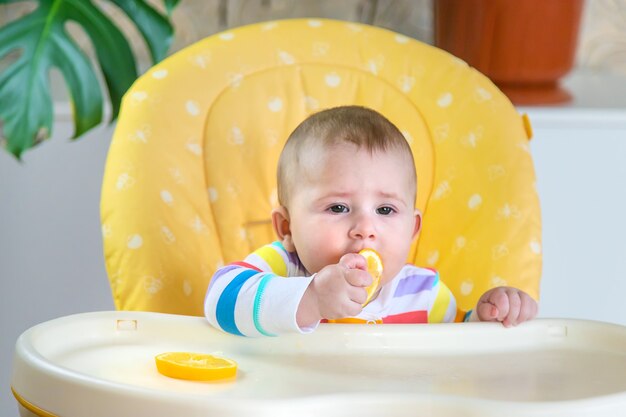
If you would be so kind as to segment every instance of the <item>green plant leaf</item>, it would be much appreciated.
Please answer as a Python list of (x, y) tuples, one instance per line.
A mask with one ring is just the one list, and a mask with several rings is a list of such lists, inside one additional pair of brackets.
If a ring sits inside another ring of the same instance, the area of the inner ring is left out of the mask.
[[(103, 95), (96, 74), (89, 60), (66, 31), (66, 24), (71, 21), (78, 23), (85, 31), (92, 43), (105, 81), (112, 107), (112, 119), (117, 116), (122, 96), (138, 76), (135, 60), (128, 42), (116, 25), (89, 0), (39, 0), (39, 6), (33, 12), (7, 25), (0, 30), (0, 58), (13, 51), (19, 51), (19, 56), (0, 76), (0, 138), (7, 149), (19, 159), (24, 151), (34, 146), (51, 135), (53, 115), (48, 76), (51, 68), (57, 68), (65, 80), (71, 97), (75, 128), (74, 139), (102, 122)], [(128, 15), (138, 28), (149, 46), (154, 62), (164, 58), (171, 42), (173, 30), (168, 20), (142, 0), (110, 0)], [(0, 0), (0, 4), (14, 2), (18, 0)], [(167, 1), (172, 8), (178, 2)]]
[(165, 4), (168, 15), (171, 15), (172, 12), (179, 2), (179, 0), (164, 0)]
[[(173, 35), (173, 30), (167, 19), (150, 6), (143, 0), (110, 0), (114, 3), (128, 15), (133, 20), (149, 47), (153, 61), (158, 62), (164, 58), (172, 41)], [(175, 7), (177, 1), (175, 1), (171, 7)], [(171, 12), (168, 6), (168, 14)], [(172, 2), (169, 0), (166, 4)]]

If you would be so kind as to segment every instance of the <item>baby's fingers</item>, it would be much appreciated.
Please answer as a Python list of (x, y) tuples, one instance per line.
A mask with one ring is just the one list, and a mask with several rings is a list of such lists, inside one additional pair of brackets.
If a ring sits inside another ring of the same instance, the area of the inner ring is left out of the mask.
[(492, 304), (488, 302), (483, 302), (485, 303), (480, 303), (477, 307), (476, 312), (480, 321), (496, 321), (498, 314), (498, 309)]
[(372, 284), (373, 279), (370, 274), (365, 271), (358, 269), (352, 269), (346, 272), (345, 278), (348, 283), (349, 284), (354, 287), (366, 287)]
[(519, 322), (519, 318), (522, 304), (519, 292), (514, 290), (512, 291), (507, 291), (508, 305), (509, 306), (508, 313), (502, 320), (503, 325), (506, 327), (516, 326)]
[(494, 289), (489, 292), (484, 302), (491, 305), (491, 306), (495, 307), (495, 317), (492, 319), (502, 323), (509, 314), (510, 309), (509, 298), (505, 288), (500, 287)]
[(518, 324), (526, 321), (531, 320), (537, 315), (538, 309), (538, 305), (536, 301), (525, 293), (521, 293), (520, 296), (521, 302), (521, 306), (519, 315), (518, 320)]
[[(504, 294), (505, 296), (505, 300), (499, 298), (496, 305), (500, 310), (500, 314), (503, 316), (497, 321), (501, 321), (505, 327), (517, 326), (519, 324), (534, 318), (537, 313), (537, 302), (524, 292), (514, 288), (505, 288)], [(503, 314), (503, 309), (499, 306), (506, 304), (507, 306), (507, 310), (505, 314)]]
[(500, 287), (491, 290), (484, 294), (477, 307), (477, 312), (478, 316), (481, 321), (494, 321), (503, 322), (509, 314), (510, 307), (509, 302), (508, 295), (505, 287)]
[(357, 269), (365, 271), (367, 270), (367, 263), (364, 257), (358, 254), (354, 253), (347, 253), (340, 258), (339, 264), (349, 269)]
[(362, 306), (367, 300), (367, 291), (362, 287), (352, 287), (348, 289), (348, 295), (351, 301), (355, 302), (358, 306)]

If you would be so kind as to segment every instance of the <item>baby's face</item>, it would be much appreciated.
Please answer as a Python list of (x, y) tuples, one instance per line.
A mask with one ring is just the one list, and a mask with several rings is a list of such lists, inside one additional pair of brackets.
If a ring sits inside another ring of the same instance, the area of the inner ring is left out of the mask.
[(382, 285), (392, 279), (405, 264), (411, 244), (416, 233), (415, 186), (411, 176), (412, 161), (398, 150), (371, 153), (350, 143), (342, 143), (327, 149), (312, 150), (306, 154), (292, 186), (292, 194), (288, 207), (292, 240), (299, 257), (309, 272), (314, 273), (330, 264), (336, 264), (344, 254), (358, 252), (365, 248), (373, 248), (380, 254), (384, 265)]

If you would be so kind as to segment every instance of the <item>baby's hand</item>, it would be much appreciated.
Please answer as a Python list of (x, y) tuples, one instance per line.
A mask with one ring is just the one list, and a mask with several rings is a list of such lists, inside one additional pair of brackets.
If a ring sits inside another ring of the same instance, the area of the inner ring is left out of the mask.
[(361, 312), (362, 304), (366, 301), (367, 295), (366, 287), (371, 284), (372, 278), (367, 272), (367, 263), (361, 255), (351, 253), (343, 256), (337, 264), (325, 266), (315, 276), (305, 293), (298, 309), (297, 321), (300, 326), (306, 326), (318, 321), (323, 318), (328, 319), (334, 319), (355, 316)]
[(480, 321), (495, 321), (502, 322), (505, 327), (515, 326), (525, 321), (533, 319), (536, 315), (538, 309), (537, 302), (526, 293), (518, 289), (510, 287), (498, 287), (488, 291), (482, 295), (477, 304), (476, 309), (477, 316)]
[(362, 306), (368, 296), (365, 287), (371, 284), (372, 278), (367, 272), (367, 265), (363, 257), (356, 254), (346, 254), (340, 260), (338, 264), (327, 266), (318, 272), (311, 285), (316, 293), (321, 318), (332, 319), (355, 316), (361, 312)]

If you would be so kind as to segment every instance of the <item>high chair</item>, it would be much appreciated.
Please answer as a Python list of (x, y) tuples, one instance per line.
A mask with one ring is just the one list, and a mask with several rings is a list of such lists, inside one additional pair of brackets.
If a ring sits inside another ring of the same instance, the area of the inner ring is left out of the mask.
[(220, 266), (241, 259), (258, 247), (275, 240), (270, 221), (270, 210), (276, 206), (276, 167), (279, 154), (290, 132), (308, 115), (321, 109), (346, 104), (365, 105), (381, 112), (401, 129), (412, 146), (418, 175), (417, 205), (423, 214), (423, 229), (407, 260), (418, 265), (436, 268), (457, 298), (461, 309), (470, 310), (484, 291), (499, 284), (520, 287), (537, 299), (541, 269), (541, 238), (540, 215), (533, 165), (529, 151), (530, 124), (489, 80), (462, 61), (442, 51), (390, 31), (352, 23), (323, 20), (286, 20), (253, 25), (215, 35), (179, 52), (143, 75), (125, 96), (107, 162), (103, 186), (101, 212), (106, 264), (117, 309), (201, 315), (204, 295), (213, 272)]
[[(266, 416), (515, 416), (626, 415), (626, 329), (614, 325), (568, 320), (535, 320), (509, 330), (498, 324), (387, 325), (325, 324), (311, 334), (255, 339), (225, 334), (210, 327), (202, 317), (205, 292), (214, 270), (274, 240), (270, 220), (271, 209), (277, 205), (275, 169), (282, 145), (293, 128), (312, 112), (339, 105), (358, 104), (378, 110), (400, 128), (412, 147), (418, 175), (417, 205), (423, 214), (423, 228), (407, 261), (436, 269), (457, 298), (460, 309), (470, 310), (484, 291), (499, 284), (519, 287), (538, 299), (542, 257), (540, 213), (529, 143), (532, 133), (529, 122), (488, 79), (450, 54), (387, 30), (354, 23), (319, 19), (297, 19), (261, 23), (226, 31), (189, 46), (148, 71), (126, 92), (107, 161), (102, 190), (101, 216), (107, 272), (118, 311), (82, 314), (54, 320), (31, 328), (18, 339), (12, 386), (23, 416)], [(216, 383), (201, 383), (167, 378), (156, 371), (153, 358), (161, 352), (182, 350), (227, 356), (239, 363), (237, 379)]]

